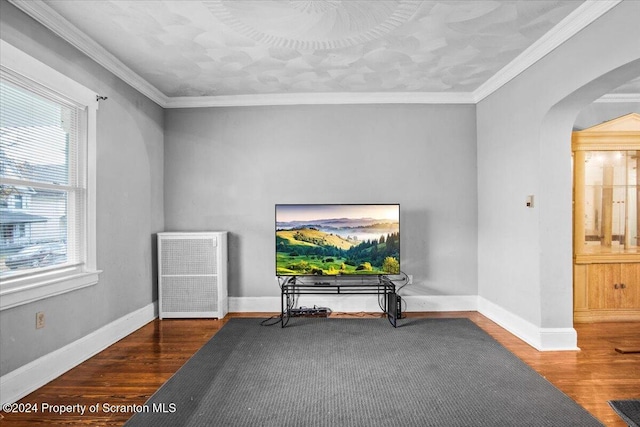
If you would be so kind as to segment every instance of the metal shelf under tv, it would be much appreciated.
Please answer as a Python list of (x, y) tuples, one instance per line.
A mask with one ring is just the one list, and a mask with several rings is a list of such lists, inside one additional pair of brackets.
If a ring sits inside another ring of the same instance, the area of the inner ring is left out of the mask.
[(372, 277), (370, 281), (360, 281), (356, 282), (347, 280), (343, 282), (336, 280), (332, 282), (322, 281), (327, 279), (323, 276), (313, 277), (313, 283), (306, 282), (297, 276), (287, 276), (281, 286), (281, 327), (285, 327), (292, 315), (292, 301), (295, 301), (297, 296), (302, 295), (377, 295), (380, 302), (380, 297), (383, 297), (380, 306), (392, 326), (397, 328), (397, 320), (401, 314), (397, 301), (396, 286), (391, 279), (384, 275), (380, 275), (376, 277)]

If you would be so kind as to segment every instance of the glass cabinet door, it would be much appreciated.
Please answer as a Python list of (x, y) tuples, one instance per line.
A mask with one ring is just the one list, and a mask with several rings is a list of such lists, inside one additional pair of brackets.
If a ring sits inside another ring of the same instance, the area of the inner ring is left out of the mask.
[(580, 231), (584, 235), (578, 236), (583, 243), (582, 247), (576, 247), (576, 252), (587, 254), (637, 252), (638, 240), (638, 152), (634, 151), (583, 151), (576, 158), (576, 183), (583, 181), (582, 189), (576, 187), (575, 192), (583, 191), (581, 195), (576, 194), (576, 203), (582, 203), (583, 227), (576, 227), (576, 232)]

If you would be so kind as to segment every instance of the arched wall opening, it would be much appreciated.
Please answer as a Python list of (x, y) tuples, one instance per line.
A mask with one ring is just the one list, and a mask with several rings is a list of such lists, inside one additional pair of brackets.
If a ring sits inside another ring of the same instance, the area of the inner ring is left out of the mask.
[(545, 165), (546, 173), (540, 175), (540, 192), (545, 195), (546, 208), (540, 211), (540, 223), (549, 225), (540, 229), (541, 263), (541, 327), (550, 327), (573, 324), (573, 250), (572, 229), (573, 225), (572, 202), (571, 135), (578, 114), (597, 99), (640, 75), (640, 58), (617, 68), (597, 78), (578, 89), (553, 106), (545, 116), (541, 126), (540, 143), (540, 164)]

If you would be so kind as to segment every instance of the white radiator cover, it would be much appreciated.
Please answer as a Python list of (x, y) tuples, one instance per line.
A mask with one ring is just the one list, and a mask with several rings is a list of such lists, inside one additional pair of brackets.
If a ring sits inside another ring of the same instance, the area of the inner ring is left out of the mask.
[(228, 266), (227, 232), (166, 232), (158, 233), (158, 282), (159, 318), (222, 318), (228, 313), (228, 278), (227, 274)]

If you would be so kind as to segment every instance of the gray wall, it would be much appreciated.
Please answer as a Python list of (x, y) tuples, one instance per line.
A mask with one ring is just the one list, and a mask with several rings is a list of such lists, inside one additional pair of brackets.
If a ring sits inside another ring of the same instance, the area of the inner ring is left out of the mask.
[(415, 285), (407, 288), (407, 292), (420, 295), (477, 295), (477, 226), (475, 105), (393, 105), (337, 106), (333, 105), (191, 109), (166, 110), (165, 115), (165, 226), (170, 231), (225, 230), (230, 231), (230, 295), (240, 297), (279, 296), (275, 273), (274, 204), (282, 203), (401, 203), (401, 248), (402, 270), (414, 276)]
[[(567, 328), (573, 326), (572, 287), (571, 131), (579, 111), (599, 97), (640, 74), (639, 50), (640, 30), (636, 20), (640, 13), (640, 2), (625, 0), (477, 105), (478, 136), (479, 240), (479, 296), (537, 326), (548, 328)], [(528, 194), (536, 195), (536, 208), (525, 208), (525, 199)]]
[[(0, 4), (0, 31), (3, 39), (55, 69), (109, 98), (101, 102), (97, 117), (97, 265), (103, 272), (97, 285), (0, 312), (0, 376), (5, 374), (39, 357), (64, 346), (127, 314), (151, 303), (157, 299), (153, 269), (154, 259), (152, 235), (164, 228), (163, 203), (163, 113), (162, 109), (8, 3), (3, 0)], [(35, 312), (45, 312), (46, 325), (44, 329), (35, 330)]]

